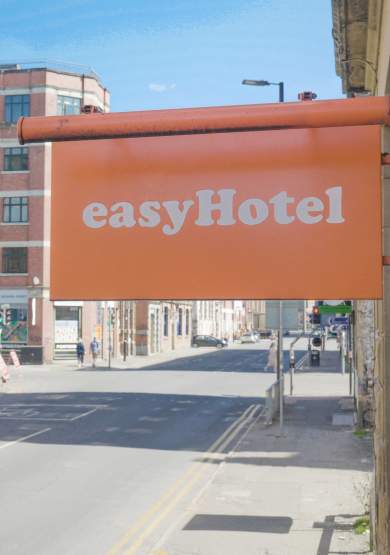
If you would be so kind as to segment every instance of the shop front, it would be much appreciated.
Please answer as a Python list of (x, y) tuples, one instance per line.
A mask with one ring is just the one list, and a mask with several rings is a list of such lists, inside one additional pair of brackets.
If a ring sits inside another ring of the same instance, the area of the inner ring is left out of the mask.
[(55, 315), (54, 326), (54, 359), (76, 358), (76, 345), (80, 337), (82, 337), (82, 317), (83, 303), (80, 301), (56, 301), (54, 304)]
[(1, 333), (0, 337), (1, 349), (2, 353), (6, 355), (11, 350), (16, 350), (23, 360), (27, 354), (28, 336), (28, 294), (27, 289), (13, 289), (5, 288), (0, 290), (0, 300), (1, 318), (0, 329)]

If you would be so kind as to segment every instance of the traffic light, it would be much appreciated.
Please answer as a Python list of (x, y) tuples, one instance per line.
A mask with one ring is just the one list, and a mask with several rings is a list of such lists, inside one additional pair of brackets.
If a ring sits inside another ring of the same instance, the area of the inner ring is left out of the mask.
[(113, 309), (112, 308), (110, 317), (111, 321), (111, 325), (113, 326), (115, 325), (116, 317), (116, 311), (117, 310)]
[(6, 309), (5, 312), (5, 319), (4, 323), (6, 326), (11, 324), (12, 320), (12, 309)]
[(320, 324), (321, 322), (321, 318), (318, 305), (313, 307), (312, 319), (312, 323), (315, 324)]

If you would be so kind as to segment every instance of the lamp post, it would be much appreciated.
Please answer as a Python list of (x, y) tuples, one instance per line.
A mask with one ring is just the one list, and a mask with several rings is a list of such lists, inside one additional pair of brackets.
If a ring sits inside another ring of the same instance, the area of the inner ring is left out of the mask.
[(272, 86), (274, 85), (279, 87), (279, 102), (284, 102), (284, 82), (270, 82), (266, 80), (254, 80), (244, 79), (242, 82), (243, 85), (260, 86)]
[[(280, 435), (283, 435), (283, 410), (284, 386), (283, 363), (283, 324), (282, 311), (283, 305), (280, 299), (278, 308), (279, 316), (278, 348), (277, 365), (277, 376), (279, 384), (279, 413)], [(270, 82), (267, 80), (254, 80), (244, 79), (242, 82), (243, 85), (258, 86), (278, 86), (279, 90), (279, 102), (284, 102), (284, 82)]]

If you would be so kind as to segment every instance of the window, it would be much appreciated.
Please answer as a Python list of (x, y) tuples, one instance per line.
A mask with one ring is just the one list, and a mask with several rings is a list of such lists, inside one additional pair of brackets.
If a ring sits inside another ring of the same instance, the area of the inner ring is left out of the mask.
[(22, 116), (30, 116), (30, 95), (6, 95), (5, 100), (5, 121), (8, 123), (16, 123), (18, 119)]
[(164, 307), (163, 318), (163, 333), (165, 337), (168, 337), (169, 331), (169, 314), (168, 307), (166, 306)]
[(3, 199), (3, 223), (23, 223), (28, 222), (28, 197), (8, 197)]
[(186, 314), (185, 331), (186, 335), (189, 335), (189, 309), (186, 310)]
[(27, 273), (27, 247), (17, 248), (11, 248), (7, 247), (2, 249), (2, 269), (3, 273), (7, 273), (11, 274), (18, 273)]
[(180, 336), (182, 335), (183, 321), (183, 309), (181, 308), (179, 308), (178, 320), (177, 325), (177, 335)]
[(81, 103), (81, 99), (68, 96), (64, 96), (58, 95), (57, 100), (57, 115), (65, 115), (80, 114)]
[(27, 305), (23, 304), (13, 304), (7, 311), (9, 315), (9, 319), (0, 324), (2, 339), (2, 344), (23, 343), (27, 343)]
[(4, 171), (24, 171), (28, 170), (28, 147), (15, 147), (13, 148), (4, 148)]

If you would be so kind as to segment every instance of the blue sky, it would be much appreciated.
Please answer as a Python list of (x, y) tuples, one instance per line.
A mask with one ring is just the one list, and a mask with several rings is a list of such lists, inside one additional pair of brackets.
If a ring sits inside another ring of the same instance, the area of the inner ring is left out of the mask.
[(276, 101), (278, 94), (278, 87), (253, 87), (240, 85), (243, 78), (285, 82), (286, 100), (296, 100), (298, 91), (313, 89), (321, 99), (342, 97), (341, 83), (335, 74), (333, 43), (331, 33), (331, 0), (183, 0), (40, 0), (39, 4), (28, 0), (1, 0), (0, 37), (0, 62), (52, 59), (92, 66), (111, 93), (111, 110), (118, 111), (216, 105), (244, 104)]

